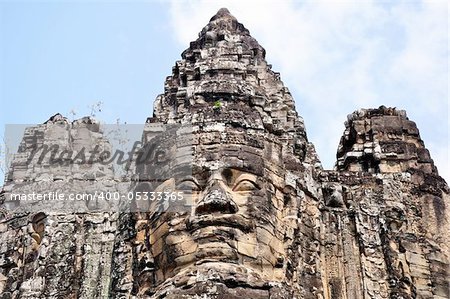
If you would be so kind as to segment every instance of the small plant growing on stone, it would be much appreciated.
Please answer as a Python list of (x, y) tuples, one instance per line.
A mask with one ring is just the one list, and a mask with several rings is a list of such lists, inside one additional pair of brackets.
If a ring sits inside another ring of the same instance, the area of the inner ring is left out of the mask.
[(222, 102), (219, 100), (218, 100), (214, 102), (213, 108), (216, 109), (220, 109), (222, 106)]
[(219, 114), (220, 110), (222, 106), (222, 102), (220, 100), (216, 100), (213, 105), (214, 114)]
[(98, 112), (102, 112), (103, 101), (99, 101), (89, 106), (88, 108), (90, 108), (90, 115), (91, 117), (95, 117)]

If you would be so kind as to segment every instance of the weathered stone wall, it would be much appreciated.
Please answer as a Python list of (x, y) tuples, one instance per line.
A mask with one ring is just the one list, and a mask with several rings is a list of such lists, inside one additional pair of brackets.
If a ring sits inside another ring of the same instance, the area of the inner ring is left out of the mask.
[[(0, 219), (0, 298), (369, 298), (449, 298), (449, 187), (439, 175), (414, 123), (408, 119), (404, 111), (393, 108), (362, 109), (349, 115), (338, 149), (335, 170), (323, 170), (312, 144), (308, 141), (303, 121), (296, 113), (292, 96), (265, 60), (265, 51), (243, 26), (225, 9), (221, 9), (182, 55), (166, 81), (164, 93), (156, 98), (153, 118), (149, 118), (143, 133), (143, 148), (156, 140), (151, 140), (152, 124), (189, 124), (190, 129), (175, 147), (189, 149), (189, 154), (177, 153), (166, 167), (143, 166), (135, 169), (129, 181), (116, 178), (112, 168), (95, 161), (89, 165), (73, 163), (50, 169), (47, 164), (27, 163), (32, 144), (58, 144), (69, 149), (101, 147), (110, 148), (94, 120), (87, 118), (71, 123), (58, 115), (43, 125), (27, 129), (2, 192), (2, 207), (5, 212)], [(39, 203), (30, 210), (29, 206), (8, 201), (9, 192), (27, 192), (47, 189), (72, 191), (122, 190), (184, 191), (184, 204), (168, 210), (158, 210), (158, 203), (149, 203), (132, 212), (102, 203), (75, 204), (70, 211)], [(186, 163), (190, 165), (189, 174), (177, 171), (177, 167)], [(171, 144), (172, 138), (167, 137), (163, 144)], [(156, 174), (161, 180), (148, 180)]]
[[(89, 193), (127, 189), (129, 184), (115, 180), (112, 166), (99, 163), (99, 157), (88, 163), (78, 160), (72, 163), (65, 159), (73, 152), (80, 153), (83, 148), (86, 154), (97, 146), (99, 151), (112, 150), (109, 142), (104, 138), (99, 124), (90, 118), (84, 118), (70, 123), (58, 113), (43, 125), (26, 129), (17, 154), (12, 162), (5, 185), (2, 190), (2, 214), (0, 220), (0, 288), (1, 298), (106, 298), (110, 292), (113, 264), (113, 249), (120, 236), (119, 207), (105, 206), (106, 201), (45, 201), (41, 200), (27, 201), (18, 201), (11, 198), (11, 193), (22, 194), (57, 192), (66, 194)], [(40, 155), (46, 150), (43, 146), (48, 146), (48, 155)], [(51, 162), (53, 149), (58, 155)], [(58, 150), (54, 150), (51, 146), (59, 146)]]
[(410, 169), (418, 169), (427, 173), (432, 173), (436, 174), (437, 172), (429, 153), (420, 137), (416, 124), (408, 119), (405, 111), (383, 106), (377, 109), (361, 109), (349, 115), (346, 124), (346, 129), (339, 145), (337, 157), (337, 167), (339, 170), (358, 171), (366, 171), (374, 173), (383, 172), (387, 173), (404, 172)]
[[(340, 183), (339, 189), (344, 200), (338, 207), (348, 216), (352, 217), (350, 223), (355, 229), (354, 234), (359, 244), (362, 269), (364, 293), (366, 297), (423, 298), (446, 298), (450, 295), (448, 280), (449, 258), (448, 235), (450, 229), (448, 216), (449, 192), (448, 186), (438, 174), (429, 153), (420, 137), (415, 123), (409, 120), (404, 111), (383, 107), (376, 109), (363, 109), (349, 115), (345, 131), (339, 146), (336, 166), (338, 173), (331, 176), (331, 181)], [(355, 174), (367, 176), (361, 182)]]

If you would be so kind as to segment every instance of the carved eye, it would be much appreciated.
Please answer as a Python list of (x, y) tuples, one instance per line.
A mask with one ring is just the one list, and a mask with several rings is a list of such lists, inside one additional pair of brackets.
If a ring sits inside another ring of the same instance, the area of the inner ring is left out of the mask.
[(173, 188), (169, 187), (171, 186), (167, 186), (163, 188), (162, 189), (160, 192), (173, 192), (174, 191)]
[(192, 179), (188, 179), (180, 182), (177, 186), (177, 190), (184, 191), (191, 191), (195, 192), (196, 191), (200, 191), (200, 188), (198, 184)]
[(234, 186), (233, 191), (238, 192), (247, 192), (259, 189), (259, 188), (256, 184), (256, 183), (247, 179), (245, 179), (240, 181)]

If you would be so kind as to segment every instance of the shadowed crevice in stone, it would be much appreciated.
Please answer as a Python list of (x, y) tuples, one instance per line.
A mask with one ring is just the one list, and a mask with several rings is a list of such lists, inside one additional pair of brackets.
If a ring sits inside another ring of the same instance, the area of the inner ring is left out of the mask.
[(210, 214), (214, 213), (227, 214), (233, 214), (237, 212), (238, 208), (231, 198), (223, 191), (219, 189), (215, 189), (209, 191), (203, 200), (197, 204), (196, 210), (196, 214), (202, 215), (203, 214)]

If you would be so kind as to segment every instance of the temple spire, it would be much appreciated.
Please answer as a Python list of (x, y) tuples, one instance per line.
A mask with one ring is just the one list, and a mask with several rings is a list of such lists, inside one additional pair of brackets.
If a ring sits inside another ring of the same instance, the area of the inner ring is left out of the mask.
[(219, 18), (226, 17), (230, 17), (234, 18), (235, 17), (231, 15), (230, 11), (226, 8), (222, 8), (220, 9), (219, 9), (215, 16), (214, 15), (211, 19), (211, 21), (216, 19)]
[(182, 59), (176, 63), (172, 70), (172, 75), (167, 78), (165, 85), (165, 92), (156, 99), (154, 107), (154, 119), (148, 120), (175, 123), (188, 123), (192, 124), (221, 123), (227, 126), (239, 126), (249, 129), (264, 130), (281, 136), (286, 134), (286, 139), (296, 143), (301, 153), (305, 150), (307, 140), (302, 119), (295, 110), (294, 101), (288, 89), (280, 79), (280, 74), (272, 70), (272, 66), (265, 60), (265, 50), (251, 34), (226, 8), (222, 8), (212, 17), (210, 21), (201, 31), (198, 38), (189, 44), (189, 48), (182, 53)]

